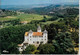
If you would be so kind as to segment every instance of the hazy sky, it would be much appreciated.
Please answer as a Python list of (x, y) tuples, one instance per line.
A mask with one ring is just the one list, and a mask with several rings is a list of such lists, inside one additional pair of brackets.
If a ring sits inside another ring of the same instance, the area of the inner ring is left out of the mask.
[(48, 3), (53, 4), (57, 4), (67, 2), (74, 2), (78, 3), (79, 0), (1, 0), (1, 5), (24, 5), (37, 4), (44, 4)]

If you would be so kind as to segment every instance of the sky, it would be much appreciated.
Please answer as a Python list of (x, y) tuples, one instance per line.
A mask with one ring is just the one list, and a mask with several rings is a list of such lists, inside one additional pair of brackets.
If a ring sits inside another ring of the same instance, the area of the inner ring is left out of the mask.
[(66, 3), (70, 2), (68, 3), (73, 2), (78, 3), (79, 0), (1, 0), (1, 5), (26, 5), (39, 4), (56, 4), (65, 3), (66, 1)]

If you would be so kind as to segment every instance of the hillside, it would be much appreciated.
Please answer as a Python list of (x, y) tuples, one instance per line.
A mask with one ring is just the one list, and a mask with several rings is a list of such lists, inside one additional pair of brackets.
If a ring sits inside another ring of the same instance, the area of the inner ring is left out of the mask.
[(48, 14), (64, 14), (65, 13), (67, 9), (71, 8), (78, 9), (78, 5), (73, 5), (75, 6), (71, 5), (52, 5), (54, 4), (44, 7), (40, 7), (29, 9), (23, 10), (25, 9), (19, 11), (21, 11), (22, 12), (31, 14), (32, 13), (44, 15), (46, 14), (50, 15)]
[[(43, 19), (43, 15), (33, 14), (19, 14), (21, 15), (13, 16), (0, 17), (0, 21), (6, 21), (16, 19), (20, 19), (21, 21), (25, 21), (38, 20), (42, 20)], [(51, 17), (46, 15), (47, 18), (49, 18)]]

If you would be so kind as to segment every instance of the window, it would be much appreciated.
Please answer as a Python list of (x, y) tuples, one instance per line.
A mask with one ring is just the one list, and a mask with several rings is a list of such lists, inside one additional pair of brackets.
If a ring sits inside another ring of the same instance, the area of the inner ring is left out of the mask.
[(39, 41), (37, 41), (37, 44), (39, 44)]
[(30, 37), (31, 39), (31, 36)]
[(22, 47), (21, 49), (23, 49)]
[(33, 43), (35, 43), (34, 40)]
[(39, 42), (42, 44), (43, 42), (44, 41)]

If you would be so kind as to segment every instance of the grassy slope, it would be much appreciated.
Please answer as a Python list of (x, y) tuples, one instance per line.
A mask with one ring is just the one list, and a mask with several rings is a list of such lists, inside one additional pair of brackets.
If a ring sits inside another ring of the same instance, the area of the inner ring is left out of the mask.
[[(42, 20), (43, 19), (43, 15), (33, 14), (20, 14), (22, 15), (13, 16), (9, 16), (2, 18), (0, 18), (0, 21), (4, 21), (16, 19), (20, 19), (21, 21), (25, 21), (29, 22), (33, 20)], [(44, 24), (48, 24), (55, 23), (55, 24), (61, 19), (63, 18), (60, 18), (54, 21), (40, 22)], [(48, 16), (46, 15), (47, 18), (51, 18), (51, 16)]]
[[(22, 15), (13, 16), (9, 16), (2, 18), (0, 18), (0, 21), (4, 21), (16, 19), (20, 19), (21, 21), (25, 21), (29, 22), (33, 20), (42, 20), (43, 19), (43, 15), (33, 14), (20, 14)], [(40, 22), (43, 24), (49, 24), (53, 23), (57, 24), (60, 19), (63, 19), (61, 18), (58, 19), (54, 21)], [(46, 15), (47, 18), (51, 18), (51, 16), (48, 16)]]
[[(19, 18), (24, 21), (28, 21), (35, 20), (42, 20), (43, 19), (43, 15), (33, 14), (22, 14), (24, 15), (20, 15), (16, 17)], [(51, 17), (46, 15), (47, 18), (49, 18)]]
[(14, 18), (10, 18), (6, 17), (2, 18), (4, 17), (0, 17), (0, 21), (6, 21), (16, 19), (16, 17)]
[[(42, 20), (43, 19), (43, 15), (33, 14), (20, 14), (22, 15), (12, 16), (1, 18), (0, 17), (0, 21), (10, 20), (17, 19), (17, 18), (21, 20), (22, 21), (28, 21), (28, 22), (32, 20)], [(46, 15), (47, 18), (49, 18), (51, 17)]]
[(60, 18), (58, 19), (54, 21), (53, 21), (41, 22), (41, 23), (45, 24), (49, 24), (54, 23), (55, 24), (59, 24), (58, 20), (59, 22), (60, 19), (64, 19), (62, 18)]

